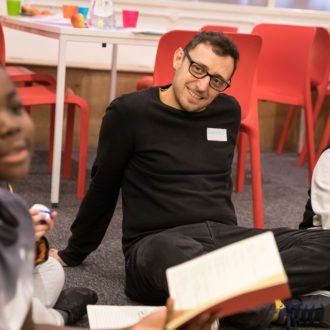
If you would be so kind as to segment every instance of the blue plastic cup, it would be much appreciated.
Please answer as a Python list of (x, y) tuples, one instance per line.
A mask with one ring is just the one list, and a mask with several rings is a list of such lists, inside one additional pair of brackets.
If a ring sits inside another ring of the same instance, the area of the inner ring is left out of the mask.
[(78, 7), (78, 13), (81, 13), (84, 17), (85, 21), (87, 20), (88, 12), (89, 12), (89, 8), (87, 7)]

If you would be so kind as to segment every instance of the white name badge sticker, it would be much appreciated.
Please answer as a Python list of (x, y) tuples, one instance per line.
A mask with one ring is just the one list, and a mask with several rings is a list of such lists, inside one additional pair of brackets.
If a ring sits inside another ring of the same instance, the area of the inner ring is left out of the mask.
[(210, 141), (215, 141), (226, 142), (227, 140), (227, 129), (209, 128), (207, 128), (207, 140)]

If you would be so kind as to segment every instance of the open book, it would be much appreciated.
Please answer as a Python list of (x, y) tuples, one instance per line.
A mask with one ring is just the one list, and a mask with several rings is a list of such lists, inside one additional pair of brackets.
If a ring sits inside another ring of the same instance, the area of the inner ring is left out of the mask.
[(176, 317), (166, 325), (166, 330), (177, 329), (181, 326), (191, 321), (199, 315), (207, 311), (215, 311), (220, 312), (222, 316), (227, 316), (265, 304), (274, 302), (274, 300), (290, 297), (287, 277), (279, 254), (273, 233), (267, 232), (232, 244), (168, 269), (166, 273), (170, 296), (174, 300), (175, 310), (185, 310), (185, 312)]
[(166, 308), (163, 306), (124, 306), (102, 305), (88, 305), (87, 309), (89, 324), (91, 330), (98, 330), (105, 329), (110, 330), (121, 329), (129, 327), (135, 324), (143, 318), (148, 315), (158, 310)]

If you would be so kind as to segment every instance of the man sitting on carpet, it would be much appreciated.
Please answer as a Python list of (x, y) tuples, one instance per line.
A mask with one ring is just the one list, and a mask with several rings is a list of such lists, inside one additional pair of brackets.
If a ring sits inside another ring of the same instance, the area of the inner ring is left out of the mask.
[[(240, 106), (235, 99), (224, 92), (230, 86), (239, 57), (237, 48), (230, 38), (216, 32), (200, 32), (183, 48), (177, 49), (173, 56), (174, 77), (171, 85), (154, 87), (118, 97), (110, 105), (103, 119), (100, 135), (97, 155), (92, 171), (92, 181), (71, 228), (72, 234), (66, 248), (60, 251), (53, 250), (52, 254), (64, 265), (77, 266), (101, 243), (113, 215), (120, 189), (122, 193), (123, 207), (123, 247), (126, 263), (126, 294), (132, 299), (145, 304), (164, 304), (169, 294), (165, 274), (166, 269), (234, 242), (262, 233), (267, 229), (246, 228), (238, 226), (235, 212), (231, 197), (232, 190), (231, 169), (241, 118)], [(265, 328), (273, 321), (290, 326), (299, 325), (316, 325), (330, 327), (330, 297), (319, 294), (307, 296), (303, 294), (330, 287), (330, 231), (305, 231), (286, 228), (270, 229), (274, 234), (289, 281), (294, 299), (276, 303), (229, 317), (225, 320), (238, 328)]]

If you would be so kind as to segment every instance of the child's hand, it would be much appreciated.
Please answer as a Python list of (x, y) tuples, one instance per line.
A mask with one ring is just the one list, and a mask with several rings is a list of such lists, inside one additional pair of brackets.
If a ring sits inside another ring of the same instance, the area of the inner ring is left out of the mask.
[[(221, 315), (219, 312), (215, 312), (211, 313), (207, 312), (202, 314), (197, 317), (190, 323), (184, 326), (184, 330), (210, 330), (214, 329), (214, 324), (220, 317), (221, 319)], [(167, 313), (165, 325), (173, 319), (177, 316), (185, 312), (181, 311), (174, 311), (174, 303), (173, 299), (169, 298), (167, 300)]]
[(52, 229), (54, 225), (54, 221), (57, 216), (57, 212), (53, 211), (51, 214), (51, 217), (46, 216), (44, 213), (38, 212), (39, 211), (33, 208), (30, 208), (29, 211), (33, 221), (35, 232), (35, 240), (38, 241), (41, 237), (45, 235), (46, 232)]

